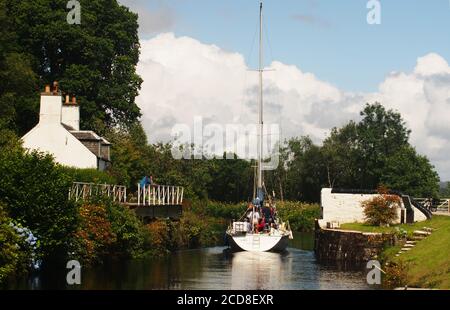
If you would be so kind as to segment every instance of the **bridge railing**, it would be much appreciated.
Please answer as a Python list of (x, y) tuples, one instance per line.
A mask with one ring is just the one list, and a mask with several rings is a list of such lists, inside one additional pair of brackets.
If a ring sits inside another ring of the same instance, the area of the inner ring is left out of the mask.
[(184, 192), (184, 187), (177, 186), (157, 185), (147, 185), (143, 187), (138, 183), (138, 205), (152, 205), (156, 206), (159, 205), (182, 205)]
[(117, 185), (101, 184), (78, 182), (74, 182), (69, 190), (69, 200), (73, 200), (77, 201), (82, 200), (86, 200), (92, 197), (98, 196), (109, 197), (114, 201), (120, 203), (127, 203), (127, 189), (125, 186)]

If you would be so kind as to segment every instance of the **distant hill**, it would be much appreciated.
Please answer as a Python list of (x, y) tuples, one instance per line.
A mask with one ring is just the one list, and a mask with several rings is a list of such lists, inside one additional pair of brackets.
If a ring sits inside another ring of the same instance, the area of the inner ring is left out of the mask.
[(450, 181), (446, 181), (448, 182), (440, 182), (440, 188), (443, 189), (447, 188), (447, 186)]

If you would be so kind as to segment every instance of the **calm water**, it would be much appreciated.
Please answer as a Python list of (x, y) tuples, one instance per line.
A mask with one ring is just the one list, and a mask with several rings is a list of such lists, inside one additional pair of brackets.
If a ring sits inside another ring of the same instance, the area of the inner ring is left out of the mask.
[[(287, 252), (283, 254), (269, 253), (252, 253), (246, 252), (230, 253), (223, 247), (217, 247), (198, 250), (181, 251), (165, 259), (149, 259), (110, 263), (91, 269), (82, 270), (82, 280), (81, 289), (196, 289), (202, 290), (211, 289), (369, 289), (365, 281), (365, 273), (361, 271), (352, 271), (330, 266), (321, 266), (316, 263), (312, 250), (313, 246), (312, 234), (297, 234)], [(68, 288), (65, 283), (65, 270), (58, 271), (54, 270), (50, 273), (37, 274), (16, 284), (10, 288), (35, 289), (64, 289)]]

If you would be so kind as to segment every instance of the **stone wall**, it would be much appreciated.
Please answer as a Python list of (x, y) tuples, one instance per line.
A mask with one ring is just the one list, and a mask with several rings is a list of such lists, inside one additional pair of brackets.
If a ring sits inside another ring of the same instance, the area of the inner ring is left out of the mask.
[(346, 231), (342, 230), (321, 228), (318, 221), (316, 219), (315, 238), (315, 244), (314, 244), (316, 259), (320, 262), (338, 262), (359, 265), (377, 257), (381, 252), (385, 246), (394, 246), (398, 240), (394, 234), (368, 233), (364, 233), (355, 231)]

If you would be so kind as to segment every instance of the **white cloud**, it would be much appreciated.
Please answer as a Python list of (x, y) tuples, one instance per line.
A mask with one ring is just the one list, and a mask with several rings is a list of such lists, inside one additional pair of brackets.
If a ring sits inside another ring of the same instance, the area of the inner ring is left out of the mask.
[[(419, 58), (415, 69), (410, 72), (392, 73), (380, 84), (377, 93), (354, 93), (346, 92), (327, 82), (320, 80), (311, 73), (302, 72), (298, 67), (275, 61), (269, 66), (276, 70), (265, 73), (265, 113), (266, 123), (280, 123), (282, 128), (283, 139), (294, 135), (310, 135), (316, 142), (320, 142), (333, 126), (340, 126), (352, 119), (356, 120), (360, 119), (359, 112), (367, 102), (379, 101), (387, 107), (400, 112), (412, 130), (411, 140), (420, 153), (427, 155), (436, 166), (443, 179), (450, 180), (450, 123), (448, 119), (450, 112), (450, 68), (446, 60), (437, 54), (432, 53)], [(202, 116), (205, 123), (252, 123), (257, 121), (256, 107), (258, 83), (257, 74), (248, 70), (242, 55), (225, 51), (214, 45), (208, 45), (188, 37), (176, 37), (171, 33), (166, 33), (149, 40), (142, 40), (141, 59), (137, 70), (144, 80), (140, 96), (137, 100), (143, 114), (142, 120), (150, 141), (169, 140), (172, 126), (177, 122), (192, 125), (195, 116)]]
[(414, 71), (415, 74), (425, 76), (431, 76), (439, 74), (450, 74), (450, 68), (447, 62), (444, 58), (439, 55), (434, 53), (431, 53), (423, 57), (419, 57), (417, 61), (417, 65)]

